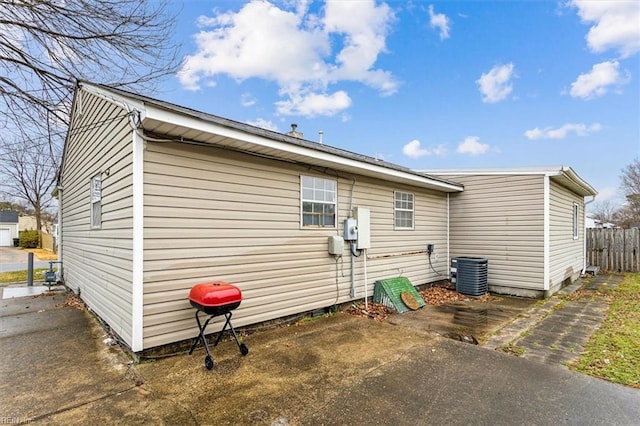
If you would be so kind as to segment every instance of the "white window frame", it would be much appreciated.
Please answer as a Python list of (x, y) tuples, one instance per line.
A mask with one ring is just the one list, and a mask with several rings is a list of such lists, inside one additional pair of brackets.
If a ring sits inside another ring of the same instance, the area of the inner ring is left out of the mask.
[[(415, 230), (415, 194), (413, 193), (402, 191), (394, 191), (393, 206), (394, 204), (394, 230)], [(402, 213), (410, 212), (411, 223), (411, 227), (403, 226), (398, 226), (398, 220), (407, 219), (405, 218), (400, 218), (398, 213)], [(411, 200), (405, 199), (398, 199), (399, 194), (401, 196), (403, 195), (410, 196)], [(398, 202), (405, 205), (398, 206)], [(408, 203), (410, 203), (410, 209), (408, 204)]]
[(90, 225), (91, 229), (100, 229), (102, 224), (102, 205), (101, 201), (102, 191), (102, 182), (101, 175), (99, 174), (91, 177), (90, 192)]
[(572, 209), (573, 225), (572, 229), (573, 231), (573, 239), (575, 240), (579, 239), (579, 206), (577, 203), (573, 203)]
[[(304, 229), (336, 229), (337, 225), (337, 215), (338, 207), (337, 205), (338, 195), (337, 191), (338, 187), (337, 180), (314, 176), (304, 175), (300, 175), (300, 227)], [(326, 206), (333, 206), (333, 223), (329, 224), (323, 224), (324, 220), (319, 220), (329, 215), (324, 213), (305, 212), (305, 207), (308, 203), (312, 203), (316, 208), (321, 207), (323, 211)], [(305, 215), (316, 215), (319, 219), (317, 224), (305, 224)], [(331, 185), (326, 184), (331, 183)]]

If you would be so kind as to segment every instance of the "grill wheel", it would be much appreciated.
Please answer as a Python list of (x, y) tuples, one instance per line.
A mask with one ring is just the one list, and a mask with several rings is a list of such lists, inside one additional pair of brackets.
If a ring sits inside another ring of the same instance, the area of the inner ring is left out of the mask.
[(208, 354), (205, 358), (205, 367), (209, 370), (211, 370), (213, 368), (214, 364), (213, 358), (209, 355)]

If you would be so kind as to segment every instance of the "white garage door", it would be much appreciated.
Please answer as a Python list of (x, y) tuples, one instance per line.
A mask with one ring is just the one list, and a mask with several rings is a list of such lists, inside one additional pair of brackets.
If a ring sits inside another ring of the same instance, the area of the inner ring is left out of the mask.
[(0, 229), (0, 246), (10, 246), (12, 245), (10, 229)]

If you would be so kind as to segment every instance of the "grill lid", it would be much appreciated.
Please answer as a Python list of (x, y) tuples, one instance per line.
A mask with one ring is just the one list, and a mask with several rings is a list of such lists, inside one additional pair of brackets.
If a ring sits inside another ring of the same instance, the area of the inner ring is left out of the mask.
[(201, 283), (192, 287), (189, 296), (190, 301), (202, 306), (210, 306), (208, 307), (223, 306), (238, 303), (242, 300), (242, 295), (239, 288), (223, 281), (215, 281), (211, 282)]

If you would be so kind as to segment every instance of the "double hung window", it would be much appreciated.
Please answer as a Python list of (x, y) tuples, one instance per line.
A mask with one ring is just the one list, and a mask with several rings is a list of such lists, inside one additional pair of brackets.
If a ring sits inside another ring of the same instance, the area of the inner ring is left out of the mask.
[(414, 229), (414, 194), (405, 192), (395, 191), (394, 194), (394, 225), (395, 229)]
[(305, 228), (318, 228), (327, 227), (336, 228), (337, 195), (337, 181), (318, 177), (305, 176), (301, 176), (301, 225)]

